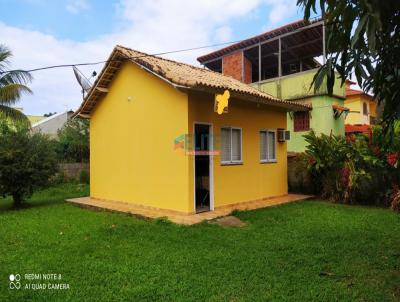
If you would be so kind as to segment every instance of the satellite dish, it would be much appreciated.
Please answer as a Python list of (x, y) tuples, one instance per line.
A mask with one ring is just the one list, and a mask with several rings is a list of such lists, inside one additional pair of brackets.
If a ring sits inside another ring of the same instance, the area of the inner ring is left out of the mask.
[(91, 88), (92, 84), (90, 82), (76, 66), (73, 66), (73, 71), (76, 78), (78, 82), (82, 89), (82, 94), (84, 97), (84, 94), (89, 92)]

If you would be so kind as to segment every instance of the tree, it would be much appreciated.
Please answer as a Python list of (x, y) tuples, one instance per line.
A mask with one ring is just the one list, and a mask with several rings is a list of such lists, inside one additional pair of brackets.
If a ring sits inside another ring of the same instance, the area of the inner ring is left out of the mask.
[[(314, 78), (314, 83), (317, 90), (326, 78), (328, 92), (332, 93), (335, 80), (334, 70), (339, 73), (342, 83), (354, 72), (360, 87), (366, 92), (372, 92), (377, 100), (384, 105), (383, 114), (384, 127), (392, 131), (396, 119), (400, 119), (400, 0), (386, 0), (382, 1), (372, 0), (364, 0), (360, 1), (352, 0), (318, 0), (319, 8), (324, 15), (327, 35), (326, 42), (327, 55), (326, 62), (319, 70)], [(296, 4), (304, 9), (304, 18), (308, 20), (312, 11), (317, 14), (317, 0), (298, 0)]]
[(11, 124), (4, 120), (0, 122), (0, 196), (12, 195), (15, 207), (20, 207), (23, 201), (30, 196), (34, 191), (47, 185), (51, 176), (52, 176), (58, 171), (58, 162), (54, 143), (45, 135), (38, 133), (32, 133), (28, 125), (23, 123), (17, 123)]
[(9, 59), (12, 55), (11, 51), (7, 49), (4, 45), (0, 45), (0, 116), (15, 121), (21, 121), (29, 123), (27, 117), (20, 111), (11, 107), (20, 99), (23, 93), (33, 93), (26, 85), (32, 79), (31, 75), (27, 72), (20, 70), (8, 70), (9, 65)]
[(75, 118), (70, 120), (60, 129), (58, 133), (59, 147), (60, 148), (59, 153), (62, 160), (77, 162), (88, 162), (89, 160), (90, 149), (89, 144), (89, 121), (85, 119)]
[(50, 112), (43, 115), (45, 117), (50, 117), (58, 113), (56, 112)]

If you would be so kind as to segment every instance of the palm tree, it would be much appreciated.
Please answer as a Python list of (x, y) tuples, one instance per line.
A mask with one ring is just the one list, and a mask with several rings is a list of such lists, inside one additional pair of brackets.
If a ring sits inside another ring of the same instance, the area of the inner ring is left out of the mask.
[(0, 44), (0, 118), (4, 118), (9, 119), (15, 121), (19, 121), (28, 122), (27, 117), (19, 110), (12, 108), (21, 97), (23, 93), (32, 93), (32, 91), (25, 85), (31, 81), (32, 77), (28, 72), (20, 70), (9, 70), (10, 62), (9, 64), (9, 59), (12, 55), (11, 51), (5, 46)]

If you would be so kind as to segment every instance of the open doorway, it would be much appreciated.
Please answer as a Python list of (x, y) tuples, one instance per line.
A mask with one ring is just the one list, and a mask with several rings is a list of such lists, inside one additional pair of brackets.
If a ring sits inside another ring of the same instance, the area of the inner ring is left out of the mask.
[(211, 204), (212, 200), (211, 179), (211, 173), (212, 161), (210, 151), (212, 147), (211, 125), (198, 123), (194, 125), (194, 145), (195, 149), (194, 162), (195, 172), (194, 170), (195, 178), (195, 209), (197, 213), (208, 211), (212, 209)]

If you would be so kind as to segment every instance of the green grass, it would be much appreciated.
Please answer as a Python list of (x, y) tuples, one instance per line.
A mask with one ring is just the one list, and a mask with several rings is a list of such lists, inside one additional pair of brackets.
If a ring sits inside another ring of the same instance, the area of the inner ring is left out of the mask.
[[(72, 184), (67, 184), (35, 194), (29, 203), (29, 207), (18, 211), (10, 209), (10, 200), (0, 200), (0, 301), (144, 301), (263, 301), (270, 300), (283, 301), (400, 301), (400, 216), (386, 209), (339, 205), (317, 201), (307, 201), (253, 211), (234, 213), (249, 224), (243, 228), (226, 228), (205, 223), (193, 226), (180, 226), (160, 220), (141, 220), (127, 215), (82, 209), (63, 202), (63, 198), (86, 195), (89, 189)], [(53, 273), (62, 274), (62, 282), (69, 283), (70, 289), (65, 291), (47, 290), (9, 290), (8, 276), (12, 273)]]

